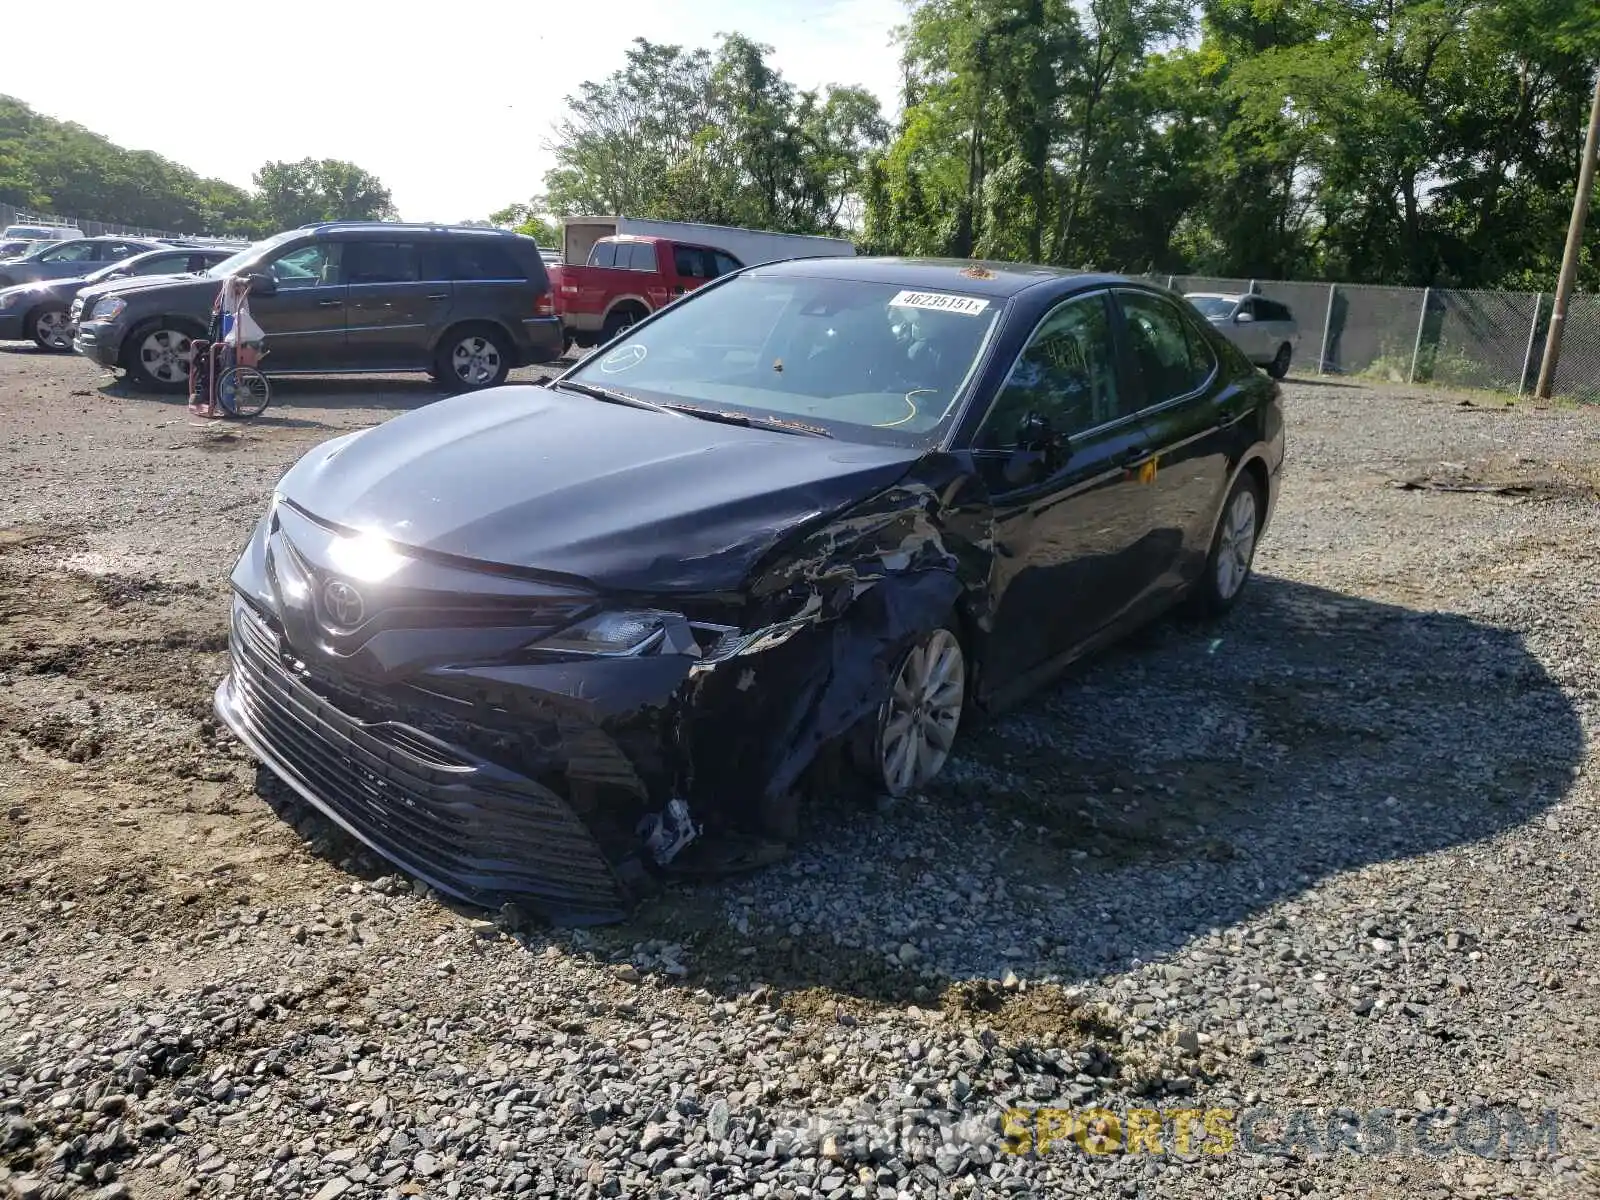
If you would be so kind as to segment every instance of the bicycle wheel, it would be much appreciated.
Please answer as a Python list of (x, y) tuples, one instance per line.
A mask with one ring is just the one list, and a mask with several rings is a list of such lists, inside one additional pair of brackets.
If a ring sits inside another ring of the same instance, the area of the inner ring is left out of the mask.
[(250, 367), (229, 367), (218, 377), (216, 393), (220, 404), (228, 415), (244, 419), (251, 419), (264, 411), (270, 402), (271, 395), (269, 381), (260, 371)]

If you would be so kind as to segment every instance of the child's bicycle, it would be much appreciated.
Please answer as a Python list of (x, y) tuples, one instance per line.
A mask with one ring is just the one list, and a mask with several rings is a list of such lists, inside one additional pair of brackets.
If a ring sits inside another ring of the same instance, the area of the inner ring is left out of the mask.
[[(248, 316), (248, 281), (237, 277), (225, 281), (214, 308), (210, 338), (193, 340), (189, 387), (189, 411), (194, 415), (208, 419), (231, 418), (248, 420), (260, 415), (271, 401), (271, 386), (257, 365), (266, 352), (261, 349), (261, 331)], [(254, 341), (243, 335), (254, 327)]]

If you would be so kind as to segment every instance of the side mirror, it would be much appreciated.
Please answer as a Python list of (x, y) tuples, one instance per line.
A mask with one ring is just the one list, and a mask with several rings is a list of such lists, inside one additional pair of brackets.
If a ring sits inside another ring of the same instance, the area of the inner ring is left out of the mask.
[(258, 296), (270, 296), (275, 294), (277, 290), (277, 281), (272, 275), (261, 272), (253, 272), (246, 276), (250, 286), (251, 293)]
[(1057, 469), (1065, 461), (1069, 451), (1067, 440), (1054, 430), (1047, 416), (1036, 411), (1029, 411), (1018, 426), (1016, 445), (1005, 465), (1003, 474), (1008, 486), (1021, 487), (1041, 480)]
[(1242, 311), (1235, 315), (1234, 319), (1235, 323), (1252, 323), (1255, 319), (1253, 314), (1247, 311)]

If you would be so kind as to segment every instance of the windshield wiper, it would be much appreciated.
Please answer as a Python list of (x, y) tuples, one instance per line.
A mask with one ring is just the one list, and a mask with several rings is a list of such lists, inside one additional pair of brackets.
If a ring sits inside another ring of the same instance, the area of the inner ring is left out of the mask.
[(649, 410), (671, 415), (680, 415), (676, 409), (650, 401), (619, 391), (581, 382), (563, 379), (553, 381), (549, 386), (568, 390), (601, 401)]
[(703, 420), (752, 428), (759, 428), (793, 435), (832, 438), (833, 434), (825, 428), (801, 422), (774, 418), (755, 417), (739, 412), (680, 405), (667, 405), (669, 409), (678, 413)]

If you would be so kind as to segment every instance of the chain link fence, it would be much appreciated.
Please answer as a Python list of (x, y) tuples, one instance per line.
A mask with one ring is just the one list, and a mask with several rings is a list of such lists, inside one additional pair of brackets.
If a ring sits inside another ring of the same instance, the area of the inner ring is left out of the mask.
[[(1553, 305), (1552, 293), (1420, 288), (1149, 274), (1141, 276), (1180, 292), (1254, 293), (1288, 306), (1300, 329), (1300, 352), (1292, 368), (1296, 373), (1341, 374), (1404, 383), (1426, 383), (1523, 395), (1533, 392), (1539, 373)], [(1600, 295), (1580, 294), (1572, 296), (1552, 388), (1553, 395), (1600, 403)]]
[(175, 232), (144, 227), (79, 219), (19, 210), (7, 204), (0, 203), (0, 229), (13, 224), (37, 224), (64, 225), (80, 229), (85, 236), (106, 236), (110, 235), (156, 237), (180, 237), (184, 235)]

